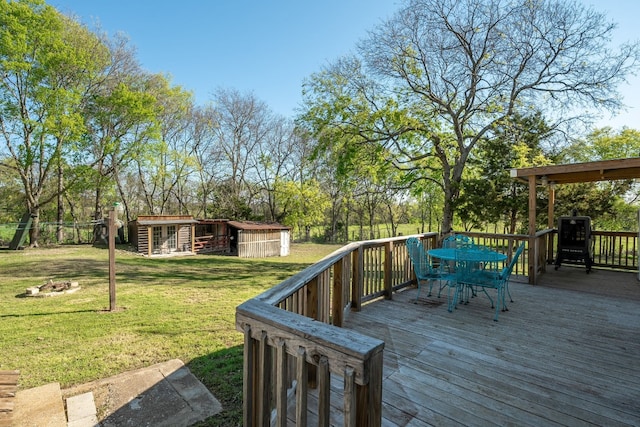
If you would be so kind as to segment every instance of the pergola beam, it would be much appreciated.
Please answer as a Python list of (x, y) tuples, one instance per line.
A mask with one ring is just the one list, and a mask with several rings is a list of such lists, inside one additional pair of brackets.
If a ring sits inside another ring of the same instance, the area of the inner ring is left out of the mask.
[(525, 181), (532, 176), (536, 177), (536, 182), (540, 183), (545, 182), (559, 184), (630, 179), (640, 178), (640, 157), (635, 158), (619, 159), (584, 163), (533, 167), (516, 169), (511, 169), (511, 177)]

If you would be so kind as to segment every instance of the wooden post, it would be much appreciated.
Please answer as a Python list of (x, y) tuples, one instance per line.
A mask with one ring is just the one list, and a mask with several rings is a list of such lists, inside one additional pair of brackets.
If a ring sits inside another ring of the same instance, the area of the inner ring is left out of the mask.
[(535, 244), (536, 222), (536, 198), (537, 194), (536, 183), (536, 175), (531, 175), (528, 180), (529, 186), (529, 200), (528, 204), (529, 214), (529, 247), (528, 266), (529, 284), (536, 284), (536, 273), (535, 268), (536, 256)]
[(384, 248), (384, 279), (385, 295), (385, 299), (390, 300), (392, 299), (393, 289), (393, 262), (394, 250), (393, 252), (394, 242), (386, 242)]
[(190, 227), (191, 232), (190, 241), (191, 239), (190, 249), (192, 253), (195, 253), (195, 233), (196, 225), (192, 224)]
[(357, 419), (357, 391), (356, 393), (357, 386), (355, 378), (355, 373), (353, 368), (348, 367), (345, 369), (344, 380), (344, 427), (356, 427)]
[(352, 252), (352, 298), (351, 306), (353, 311), (359, 311), (361, 310), (363, 287), (363, 275), (364, 263), (363, 256), (364, 252), (361, 245), (358, 249)]
[(262, 331), (258, 343), (258, 366), (259, 372), (257, 380), (258, 388), (257, 394), (259, 398), (257, 410), (257, 421), (256, 426), (264, 426), (269, 424), (271, 408), (270, 407), (272, 387), (271, 364), (271, 350), (268, 344), (268, 337), (266, 331)]
[(109, 289), (110, 311), (114, 311), (116, 308), (116, 293), (115, 270), (115, 234), (117, 233), (116, 222), (116, 210), (113, 206), (109, 211), (108, 230), (108, 237), (109, 269)]
[[(554, 213), (555, 197), (555, 184), (551, 183), (548, 188), (549, 188), (549, 197), (548, 204), (549, 202), (548, 213), (548, 228), (553, 230), (555, 223)], [(548, 265), (553, 258), (553, 248), (554, 242), (553, 235), (547, 234), (546, 236), (547, 252), (545, 256), (545, 261)]]
[(296, 377), (297, 381), (296, 394), (296, 426), (301, 427), (307, 427), (308, 381), (308, 364), (306, 360), (306, 349), (303, 347), (299, 347), (297, 352), (296, 363)]
[(551, 183), (548, 187), (548, 195), (549, 193), (548, 202), (548, 227), (549, 229), (554, 228), (554, 214), (555, 192), (555, 184)]
[[(306, 297), (305, 316), (318, 321), (318, 278), (316, 276), (306, 284)], [(309, 365), (307, 370), (308, 372), (308, 387), (314, 389), (318, 386), (317, 377), (317, 366), (313, 365)]]
[(318, 367), (317, 366), (319, 379), (318, 382), (318, 426), (326, 427), (330, 425), (331, 401), (330, 400), (330, 370), (328, 358), (321, 355)]
[(153, 226), (147, 226), (147, 237), (148, 241), (147, 250), (147, 255), (150, 256), (153, 254), (152, 246), (153, 244)]
[(282, 427), (286, 427), (287, 423), (287, 364), (288, 362), (284, 339), (278, 339), (276, 342), (276, 386), (276, 426)]
[(333, 265), (333, 279), (332, 302), (332, 312), (331, 316), (332, 320), (331, 322), (334, 326), (341, 327), (343, 326), (343, 313), (345, 304), (343, 299), (344, 291), (344, 285), (343, 281), (345, 266), (345, 257), (343, 257)]
[(255, 403), (258, 399), (257, 390), (258, 390), (256, 378), (260, 372), (256, 373), (257, 367), (257, 363), (256, 356), (257, 354), (255, 341), (251, 338), (251, 327), (247, 323), (244, 327), (244, 343), (243, 366), (243, 425), (249, 427), (257, 425), (257, 416)]
[(367, 363), (368, 377), (368, 383), (364, 385), (360, 385), (356, 387), (356, 399), (357, 405), (356, 426), (377, 427), (381, 426), (382, 416), (382, 383), (383, 361), (383, 352), (379, 351), (371, 355)]

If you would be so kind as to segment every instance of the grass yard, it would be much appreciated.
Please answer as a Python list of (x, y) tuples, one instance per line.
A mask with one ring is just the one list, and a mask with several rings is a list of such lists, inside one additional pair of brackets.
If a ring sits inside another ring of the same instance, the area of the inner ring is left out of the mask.
[[(123, 249), (116, 252), (116, 312), (109, 312), (108, 250), (89, 246), (68, 246), (0, 252), (0, 369), (17, 369), (21, 371), (20, 388), (24, 389), (57, 381), (64, 388), (175, 358), (180, 358), (223, 404), (224, 412), (202, 425), (215, 426), (242, 425), (242, 336), (235, 328), (235, 307), (339, 248), (331, 245), (292, 244), (290, 257), (257, 259), (241, 259), (234, 257), (207, 255), (160, 258), (145, 258)], [(78, 281), (82, 289), (75, 293), (43, 298), (24, 297), (26, 288), (43, 284), (47, 281)]]

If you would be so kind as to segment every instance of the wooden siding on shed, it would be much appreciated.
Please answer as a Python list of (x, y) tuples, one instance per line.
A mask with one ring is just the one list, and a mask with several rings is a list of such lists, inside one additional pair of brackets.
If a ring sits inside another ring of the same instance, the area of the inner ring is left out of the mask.
[(150, 231), (150, 227), (143, 225), (138, 225), (137, 236), (137, 249), (138, 253), (145, 255), (150, 255), (150, 235), (149, 237)]
[(192, 232), (192, 225), (179, 225), (179, 229), (177, 234), (177, 252), (192, 252), (192, 242), (191, 238)]
[(280, 230), (238, 230), (238, 257), (243, 258), (259, 258), (275, 256), (280, 256), (281, 248), (281, 235)]

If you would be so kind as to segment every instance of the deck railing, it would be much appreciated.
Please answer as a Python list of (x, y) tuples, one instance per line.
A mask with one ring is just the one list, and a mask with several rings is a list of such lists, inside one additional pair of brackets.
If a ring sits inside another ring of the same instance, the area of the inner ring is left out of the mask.
[(229, 252), (229, 237), (226, 235), (204, 235), (202, 236), (196, 236), (194, 239), (194, 251), (198, 253)]
[[(391, 298), (393, 292), (412, 283), (413, 275), (405, 247), (405, 237), (348, 244), (324, 259), (259, 296), (239, 306), (236, 315), (237, 328), (244, 332), (244, 426), (287, 425), (289, 405), (295, 402), (292, 417), (297, 425), (330, 425), (330, 374), (343, 378), (344, 426), (380, 426), (381, 420), (383, 341), (340, 328), (348, 310), (359, 310), (364, 303), (379, 297)], [(309, 410), (308, 396), (311, 389), (316, 389), (318, 408)], [(421, 236), (429, 246), (436, 243), (436, 234)], [(312, 422), (307, 421), (310, 415), (318, 418)]]
[[(381, 426), (383, 341), (341, 328), (349, 311), (358, 311), (366, 303), (378, 298), (392, 299), (394, 293), (416, 283), (405, 245), (407, 236), (354, 243), (349, 244), (262, 294), (238, 306), (236, 313), (236, 328), (244, 334), (244, 426), (285, 425), (328, 425), (337, 422), (331, 415), (331, 375), (342, 377), (342, 410), (344, 426)], [(464, 233), (473, 237), (475, 242), (508, 254), (507, 263), (520, 242), (526, 242), (525, 250), (514, 269), (514, 274), (524, 280), (529, 273), (529, 257), (533, 257), (536, 271), (542, 272), (554, 254), (555, 230), (543, 230), (536, 235), (534, 248), (529, 248), (529, 237), (525, 235), (504, 235), (484, 233)], [(609, 248), (609, 252), (599, 251), (611, 265), (625, 265), (625, 259), (636, 251), (636, 239), (633, 234), (600, 232), (596, 246)], [(438, 237), (436, 233), (418, 235), (427, 249), (438, 246)], [(636, 260), (627, 265), (638, 265)]]
[(597, 231), (592, 231), (594, 266), (601, 267), (606, 267), (618, 269), (627, 269), (634, 270), (638, 269), (638, 233), (632, 232), (619, 232)]
[[(593, 260), (593, 266), (600, 268), (628, 270), (638, 270), (638, 233), (634, 232), (614, 231), (598, 231), (596, 230), (591, 233), (592, 238), (591, 249)], [(558, 235), (556, 229), (549, 229), (538, 232), (537, 239), (544, 242), (539, 247), (547, 249), (539, 252), (540, 257), (539, 261), (541, 265), (554, 263), (557, 251), (557, 241)], [(572, 263), (569, 259), (566, 263)]]

